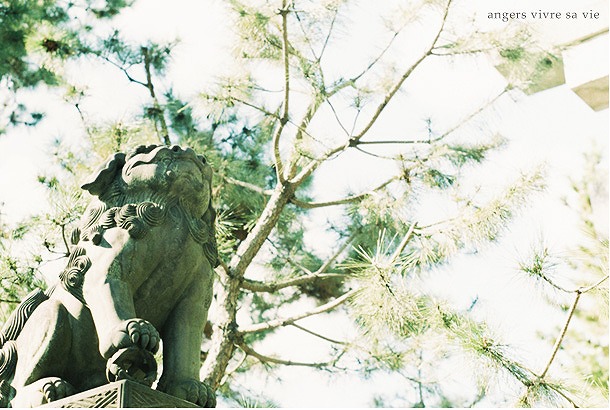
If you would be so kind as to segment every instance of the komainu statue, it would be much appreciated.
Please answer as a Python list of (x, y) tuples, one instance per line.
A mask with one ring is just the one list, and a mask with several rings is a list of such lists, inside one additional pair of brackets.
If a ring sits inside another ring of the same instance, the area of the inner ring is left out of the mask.
[(211, 206), (211, 169), (204, 158), (190, 149), (152, 145), (139, 147), (129, 155), (118, 153), (82, 187), (94, 196), (71, 239), (72, 245), (67, 267), (60, 273), (58, 284), (44, 291), (36, 290), (24, 299), (8, 320), (0, 333), (0, 404), (6, 407), (33, 407), (117, 380), (128, 379), (151, 386), (158, 376), (154, 355), (162, 344), (163, 370), (156, 389), (205, 407), (215, 407), (215, 395), (199, 378), (202, 335), (212, 297), (213, 269), (217, 264), (217, 250), (214, 232), (214, 212)]

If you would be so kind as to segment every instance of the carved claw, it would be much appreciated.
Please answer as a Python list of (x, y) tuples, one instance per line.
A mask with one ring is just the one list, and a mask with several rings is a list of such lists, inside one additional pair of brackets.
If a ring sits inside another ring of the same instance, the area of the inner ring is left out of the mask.
[(47, 403), (48, 402), (55, 401), (69, 396), (74, 394), (76, 390), (75, 391), (74, 387), (67, 382), (59, 378), (47, 378), (41, 389)]
[(120, 349), (136, 346), (153, 353), (157, 352), (159, 348), (160, 337), (158, 332), (151, 323), (145, 320), (134, 318), (122, 322), (114, 328), (109, 338), (110, 340), (106, 346), (101, 346), (101, 351), (106, 358), (110, 357)]
[(185, 380), (185, 381), (169, 383), (161, 390), (173, 396), (177, 397), (206, 408), (214, 408), (216, 405), (216, 398), (214, 393), (208, 385), (197, 380)]
[(107, 361), (107, 380), (111, 382), (119, 380), (130, 380), (151, 387), (156, 378), (157, 374), (157, 364), (153, 356), (150, 352), (138, 347), (133, 346), (118, 351)]

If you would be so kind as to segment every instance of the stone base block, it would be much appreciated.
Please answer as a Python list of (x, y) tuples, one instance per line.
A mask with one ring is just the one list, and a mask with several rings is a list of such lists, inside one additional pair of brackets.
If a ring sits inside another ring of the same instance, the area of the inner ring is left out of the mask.
[(127, 380), (122, 380), (102, 386), (41, 406), (44, 408), (188, 408), (199, 407), (191, 403)]

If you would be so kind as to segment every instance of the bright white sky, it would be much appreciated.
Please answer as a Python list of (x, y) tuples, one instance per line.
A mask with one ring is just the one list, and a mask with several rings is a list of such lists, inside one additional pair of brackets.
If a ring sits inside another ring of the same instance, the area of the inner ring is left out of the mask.
[[(496, 154), (480, 169), (474, 170), (472, 182), (492, 191), (501, 188), (522, 171), (545, 162), (549, 178), (549, 190), (537, 197), (512, 225), (502, 241), (486, 249), (476, 257), (462, 256), (430, 280), (436, 287), (438, 295), (452, 301), (457, 307), (465, 307), (478, 296), (481, 316), (490, 318), (504, 338), (523, 350), (525, 358), (547, 357), (533, 352), (550, 350), (550, 345), (533, 340), (536, 329), (552, 326), (561, 318), (525, 290), (528, 286), (519, 280), (515, 271), (516, 259), (524, 255), (542, 235), (550, 248), (561, 252), (578, 235), (575, 215), (561, 204), (561, 198), (569, 193), (568, 176), (582, 173), (582, 154), (594, 146), (608, 153), (608, 110), (594, 112), (571, 91), (571, 87), (608, 74), (608, 35), (591, 43), (564, 53), (567, 84), (530, 96), (515, 93), (505, 97), (468, 130), (489, 129), (499, 132), (509, 140), (509, 146)], [(162, 0), (146, 0), (120, 16), (118, 23), (124, 34), (136, 40), (170, 40), (178, 36), (182, 42), (175, 52), (169, 76), (176, 91), (187, 99), (214, 83), (216, 77), (234, 69), (230, 65), (231, 30), (221, 1), (176, 0), (170, 7)], [(371, 137), (411, 137), (425, 130), (423, 120), (432, 114), (439, 133), (463, 119), (481, 100), (493, 97), (506, 82), (486, 58), (471, 58), (449, 64), (439, 59), (421, 67), (384, 115), (382, 125), (372, 130)], [(83, 131), (75, 111), (62, 104), (58, 93), (37, 91), (28, 98), (49, 113), (48, 117), (38, 128), (13, 130), (0, 138), (0, 203), (4, 202), (2, 219), (13, 222), (46, 206), (42, 192), (35, 182), (36, 176), (50, 165), (46, 156), (54, 137), (77, 142)], [(309, 369), (291, 368), (277, 372), (285, 382), (280, 389), (276, 382), (250, 379), (244, 381), (256, 391), (258, 385), (284, 407), (362, 407), (371, 405), (371, 394), (401, 390), (396, 380), (380, 377), (361, 383), (356, 376), (330, 377), (315, 375)], [(491, 22), (486, 18), (488, 11), (597, 10), (602, 14), (599, 21), (548, 21), (535, 23), (533, 27), (543, 43), (565, 43), (608, 26), (608, 9), (605, 1), (547, 0), (492, 1), (468, 0), (456, 11), (464, 18), (474, 15), (474, 23), (485, 29), (502, 27), (502, 22)], [(99, 67), (97, 63), (81, 63), (71, 71), (79, 83), (88, 84), (90, 97), (81, 105), (94, 118), (101, 120), (128, 119), (148, 97), (141, 87), (128, 83), (119, 72)], [(372, 164), (369, 157), (350, 153), (333, 162), (315, 182), (314, 191), (319, 199), (333, 199), (349, 190), (359, 192), (394, 172), (393, 166), (385, 168)], [(361, 5), (353, 8), (352, 25), (345, 33), (350, 42), (341, 55), (334, 55), (339, 70), (347, 56), (373, 44), (376, 34), (369, 18), (382, 3), (363, 1)], [(276, 338), (274, 352), (294, 360), (318, 361), (325, 350), (316, 347), (315, 340), (288, 332)], [(345, 339), (352, 330), (329, 320), (313, 322), (312, 326), (331, 337)], [(333, 248), (333, 237), (315, 236), (307, 239), (323, 248)], [(312, 217), (312, 225), (318, 225), (337, 210)], [(529, 319), (545, 315), (530, 315), (533, 310), (546, 313), (545, 323)], [(301, 357), (292, 354), (301, 342)], [(602, 220), (607, 224), (607, 211), (602, 210)], [(323, 129), (327, 123), (313, 124)]]

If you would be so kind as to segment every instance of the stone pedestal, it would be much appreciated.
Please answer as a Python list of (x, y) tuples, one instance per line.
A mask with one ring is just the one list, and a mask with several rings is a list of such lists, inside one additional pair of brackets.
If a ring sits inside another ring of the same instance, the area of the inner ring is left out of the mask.
[(102, 386), (41, 406), (43, 408), (188, 408), (199, 407), (191, 403), (127, 380), (123, 380)]

